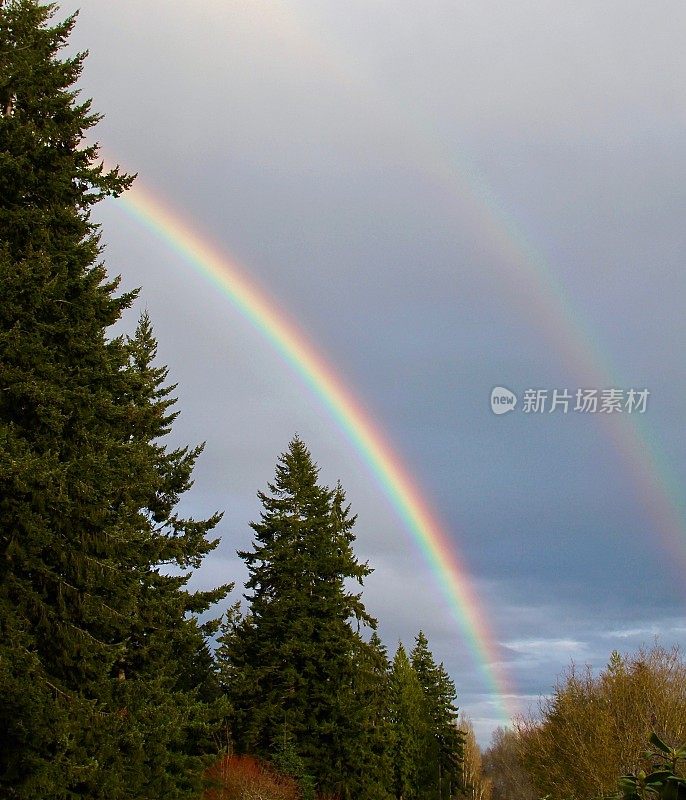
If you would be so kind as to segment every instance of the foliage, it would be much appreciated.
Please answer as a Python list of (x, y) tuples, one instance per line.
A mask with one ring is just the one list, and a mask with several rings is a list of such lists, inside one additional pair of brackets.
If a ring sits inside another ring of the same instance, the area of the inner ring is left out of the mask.
[(296, 781), (289, 777), (283, 775), (271, 768), (265, 763), (253, 757), (232, 755), (223, 757), (206, 772), (211, 786), (205, 793), (205, 800), (300, 800), (301, 796)]
[(0, 3), (0, 283), (4, 289), (0, 315), (0, 722), (5, 737), (0, 754), (0, 794), (16, 798), (178, 798), (192, 796), (200, 785), (205, 752), (224, 710), (213, 675), (207, 641), (213, 625), (199, 626), (196, 617), (229, 590), (193, 593), (185, 589), (190, 570), (216, 545), (206, 537), (221, 518), (185, 519), (174, 510), (187, 488), (201, 447), (169, 449), (162, 443), (175, 418), (166, 369), (155, 365), (156, 346), (149, 320), (143, 316), (134, 337), (108, 338), (108, 330), (132, 303), (136, 293), (116, 294), (118, 280), (109, 280), (101, 262), (98, 227), (89, 218), (94, 203), (127, 190), (132, 178), (99, 164), (97, 146), (85, 143), (84, 136), (99, 121), (88, 100), (78, 101), (74, 85), (81, 73), (84, 54), (60, 59), (76, 18), (53, 24), (54, 7), (30, 0)]
[(638, 772), (622, 776), (619, 781), (619, 793), (613, 796), (613, 800), (684, 800), (686, 796), (686, 778), (679, 774), (679, 765), (686, 760), (686, 745), (671, 747), (662, 740), (656, 733), (652, 732), (649, 738), (652, 749), (647, 752), (646, 756), (651, 762), (651, 770), (648, 774), (643, 769)]
[(607, 667), (595, 678), (590, 668), (580, 671), (573, 667), (557, 685), (552, 695), (541, 702), (540, 719), (527, 718), (519, 722), (518, 750), (521, 762), (539, 795), (580, 800), (613, 792), (619, 774), (648, 775), (651, 771), (651, 758), (645, 753), (645, 742), (653, 729), (663, 741), (684, 741), (686, 737), (686, 666), (678, 649), (667, 650), (657, 645), (629, 657), (613, 654)]

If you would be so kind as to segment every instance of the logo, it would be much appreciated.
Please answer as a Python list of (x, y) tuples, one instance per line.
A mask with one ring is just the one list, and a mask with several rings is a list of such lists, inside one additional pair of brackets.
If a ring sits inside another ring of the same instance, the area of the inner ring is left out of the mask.
[[(612, 414), (616, 413), (635, 414), (642, 414), (646, 412), (648, 400), (651, 393), (647, 388), (638, 389), (632, 388), (627, 389), (613, 387), (604, 389), (588, 388), (579, 388), (575, 390), (567, 388), (527, 388), (521, 394), (521, 413), (539, 415), (556, 413), (564, 415), (571, 414)], [(497, 386), (492, 389), (490, 399), (492, 412), (498, 416), (516, 409), (518, 399), (514, 392), (502, 386)]]
[(491, 408), (494, 414), (499, 415), (504, 414), (515, 409), (517, 402), (517, 396), (511, 391), (504, 387), (493, 387), (490, 400), (491, 404)]

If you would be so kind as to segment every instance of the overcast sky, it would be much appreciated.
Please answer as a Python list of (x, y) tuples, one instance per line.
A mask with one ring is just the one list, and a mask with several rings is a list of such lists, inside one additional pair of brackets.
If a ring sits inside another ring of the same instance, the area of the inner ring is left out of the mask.
[[(686, 188), (686, 4), (677, 2), (363, 0), (117, 0), (83, 0), (73, 45), (91, 51), (80, 85), (106, 117), (96, 130), (104, 151), (235, 259), (299, 325), (384, 430), (448, 530), (497, 639), (501, 661), (525, 711), (572, 660), (602, 667), (613, 648), (629, 652), (644, 642), (686, 643), (683, 578), (686, 565), (684, 412)], [(175, 440), (208, 443), (184, 508), (198, 514), (224, 509), (220, 545), (195, 579), (201, 586), (245, 576), (234, 550), (250, 543), (249, 521), (259, 513), (255, 494), (271, 478), (276, 459), (296, 430), (306, 440), (328, 483), (340, 478), (358, 517), (356, 550), (375, 568), (364, 593), (390, 650), (422, 628), (457, 683), (460, 705), (474, 720), (482, 743), (500, 720), (483, 675), (408, 531), (343, 431), (294, 371), (216, 289), (116, 203), (99, 207), (109, 272), (122, 275), (125, 288), (143, 286), (137, 309), (148, 308), (180, 400)], [(649, 388), (644, 414), (525, 413), (524, 389)], [(488, 397), (494, 385), (508, 387), (520, 397), (513, 413), (493, 415)]]

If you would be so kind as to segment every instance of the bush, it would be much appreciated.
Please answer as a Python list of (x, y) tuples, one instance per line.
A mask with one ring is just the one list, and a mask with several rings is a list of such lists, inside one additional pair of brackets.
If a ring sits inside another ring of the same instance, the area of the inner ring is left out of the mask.
[(619, 792), (606, 800), (686, 800), (686, 779), (679, 773), (686, 759), (686, 745), (676, 746), (671, 746), (662, 740), (653, 732), (649, 739), (651, 749), (646, 753), (646, 757), (652, 761), (652, 769), (648, 774), (645, 770), (622, 776), (619, 781)]
[(212, 786), (205, 793), (205, 800), (299, 800), (300, 794), (296, 781), (289, 777), (280, 774), (261, 761), (250, 756), (226, 756), (208, 770), (207, 776)]

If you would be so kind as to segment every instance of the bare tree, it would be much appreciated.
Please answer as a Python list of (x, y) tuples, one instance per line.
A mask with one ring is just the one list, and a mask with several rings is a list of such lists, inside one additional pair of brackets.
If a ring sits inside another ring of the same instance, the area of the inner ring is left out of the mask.
[(470, 800), (490, 800), (491, 795), (490, 786), (490, 780), (483, 774), (481, 750), (476, 740), (472, 722), (468, 717), (461, 715), (460, 722), (460, 727), (464, 735), (462, 771), (462, 794)]
[(521, 748), (522, 735), (515, 730), (499, 727), (493, 734), (490, 746), (483, 755), (483, 768), (484, 776), (489, 780), (491, 789), (491, 800), (535, 800), (538, 796), (534, 791), (531, 779), (523, 764)]

